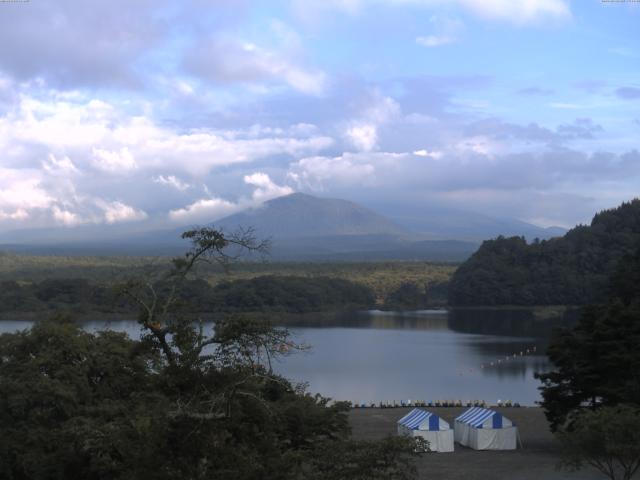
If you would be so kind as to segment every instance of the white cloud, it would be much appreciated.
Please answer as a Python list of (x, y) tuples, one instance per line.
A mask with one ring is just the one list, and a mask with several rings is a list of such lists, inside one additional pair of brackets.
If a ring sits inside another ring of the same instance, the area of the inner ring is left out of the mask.
[(377, 149), (379, 127), (390, 122), (399, 117), (401, 113), (399, 104), (391, 97), (382, 95), (378, 90), (373, 90), (368, 93), (364, 106), (355, 119), (348, 123), (345, 132), (345, 136), (358, 150), (367, 152)]
[(358, 185), (363, 186), (376, 184), (384, 179), (379, 178), (379, 170), (383, 171), (402, 159), (406, 155), (391, 153), (364, 153), (347, 153), (334, 157), (323, 157), (319, 156), (304, 158), (292, 164), (288, 176), (302, 188), (321, 191), (329, 186), (344, 185)]
[(0, 209), (0, 220), (25, 220), (29, 218), (29, 215), (27, 211), (23, 209), (18, 209), (11, 212), (6, 212)]
[(244, 182), (249, 185), (255, 186), (256, 188), (252, 195), (253, 202), (260, 203), (270, 199), (290, 194), (294, 192), (294, 190), (287, 186), (280, 186), (273, 182), (267, 174), (259, 172), (244, 176)]
[(118, 201), (111, 202), (107, 202), (100, 200), (96, 201), (96, 205), (103, 210), (106, 223), (111, 224), (125, 222), (138, 221), (146, 219), (149, 216), (143, 211)]
[(570, 16), (570, 9), (568, 3), (564, 0), (457, 0), (461, 6), (478, 15), (489, 19), (504, 20), (518, 24), (522, 24), (532, 22), (537, 22), (546, 19), (563, 19)]
[(287, 195), (294, 192), (293, 188), (278, 185), (266, 174), (262, 172), (255, 172), (249, 175), (245, 175), (243, 179), (245, 184), (255, 187), (250, 198), (242, 197), (236, 202), (228, 201), (214, 196), (197, 200), (186, 207), (172, 210), (169, 213), (170, 220), (178, 222), (196, 222), (200, 221), (211, 222), (246, 208), (255, 207), (267, 200), (281, 196)]
[(286, 53), (262, 47), (254, 43), (238, 41), (237, 39), (219, 37), (200, 42), (197, 46), (190, 50), (185, 60), (185, 66), (192, 73), (204, 79), (224, 84), (235, 83), (242, 83), (259, 85), (263, 82), (274, 82), (284, 84), (302, 93), (313, 95), (320, 95), (324, 92), (327, 81), (325, 73), (321, 71), (301, 67)]
[(121, 174), (137, 168), (137, 164), (133, 156), (127, 147), (123, 147), (118, 150), (111, 150), (93, 147), (92, 152), (93, 158), (92, 162), (95, 167), (102, 171)]
[(79, 171), (67, 155), (63, 157), (58, 159), (55, 155), (49, 154), (47, 161), (43, 162), (42, 166), (45, 171), (50, 175), (63, 175), (65, 176), (79, 173)]
[(184, 172), (193, 176), (200, 176), (217, 167), (249, 162), (273, 155), (284, 154), (294, 156), (307, 155), (331, 146), (334, 140), (304, 125), (277, 133), (267, 130), (246, 135), (242, 132), (202, 128), (187, 130), (181, 130), (159, 125), (147, 116), (130, 114), (124, 107), (93, 99), (86, 99), (81, 95), (71, 98), (54, 97), (48, 102), (23, 96), (23, 100), (4, 116), (0, 116), (0, 144), (6, 155), (12, 155), (16, 164), (28, 164), (33, 161), (34, 152), (45, 149), (50, 155), (46, 163), (50, 169), (66, 168), (70, 174), (72, 168), (82, 171), (88, 168), (115, 174), (129, 173), (135, 170), (163, 169)]
[(425, 149), (421, 149), (421, 150), (414, 151), (413, 154), (420, 157), (429, 157), (437, 160), (438, 159), (442, 158), (444, 152), (440, 151), (429, 151)]
[[(273, 127), (258, 126), (233, 130), (204, 128), (184, 129), (156, 124), (152, 119), (153, 111), (146, 105), (133, 102), (111, 103), (76, 92), (39, 91), (38, 99), (22, 92), (19, 101), (0, 114), (0, 147), (4, 154), (0, 171), (0, 219), (3, 223), (29, 220), (29, 226), (42, 226), (50, 224), (109, 223), (146, 219), (148, 214), (136, 206), (136, 201), (143, 197), (145, 182), (163, 184), (184, 192), (195, 182), (201, 183), (216, 168), (249, 163), (274, 156), (299, 158), (317, 153), (333, 145), (333, 139), (322, 134), (316, 125), (303, 123)], [(291, 192), (289, 188), (265, 183), (256, 186), (255, 198), (264, 199)], [(132, 180), (138, 184), (140, 188), (121, 192), (123, 183)], [(259, 182), (262, 177), (248, 176), (249, 181)], [(168, 171), (172, 173), (161, 175), (157, 171)], [(173, 207), (165, 204), (166, 212)], [(118, 201), (112, 202), (114, 193)]]
[(377, 145), (377, 140), (378, 138), (376, 125), (372, 124), (361, 124), (350, 127), (346, 132), (346, 135), (354, 146), (358, 149), (365, 152), (373, 150)]
[(165, 175), (158, 175), (160, 176), (153, 177), (152, 181), (159, 184), (170, 186), (180, 191), (184, 191), (188, 189), (191, 185), (181, 180), (173, 175), (163, 176)]
[(0, 167), (0, 210), (21, 210), (19, 209), (27, 210), (48, 208), (54, 200), (48, 192), (41, 185), (42, 177), (39, 171), (30, 169), (9, 169)]
[[(517, 24), (523, 24), (537, 22), (550, 19), (564, 19), (571, 16), (568, 0), (371, 0), (367, 2), (363, 0), (331, 0), (322, 3), (325, 10), (331, 8), (353, 15), (363, 12), (364, 8), (372, 3), (394, 6), (405, 6), (410, 5), (428, 8), (449, 7), (456, 5), (462, 9), (481, 18), (492, 20), (506, 21)], [(299, 5), (306, 5), (310, 2), (299, 0), (294, 0), (294, 6), (299, 10)], [(320, 9), (315, 9), (315, 13), (321, 13)]]
[(53, 206), (52, 210), (52, 214), (55, 221), (66, 226), (74, 226), (85, 222), (79, 216), (79, 215), (68, 210), (62, 209), (57, 206)]
[(241, 209), (240, 205), (218, 198), (207, 198), (198, 200), (183, 208), (172, 210), (169, 213), (169, 218), (173, 221), (179, 222), (200, 221), (204, 221), (211, 222), (235, 212)]
[(430, 48), (451, 44), (457, 42), (460, 35), (464, 28), (464, 24), (459, 19), (443, 15), (434, 15), (429, 19), (430, 29), (434, 31), (433, 34), (416, 37), (416, 42), (420, 45)]

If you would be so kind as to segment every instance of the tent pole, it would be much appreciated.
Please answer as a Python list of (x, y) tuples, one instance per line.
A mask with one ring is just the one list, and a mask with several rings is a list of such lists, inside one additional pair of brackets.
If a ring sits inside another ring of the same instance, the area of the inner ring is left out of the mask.
[(517, 429), (516, 432), (517, 432), (517, 436), (518, 442), (520, 446), (521, 449), (525, 448), (523, 446), (523, 445), (519, 431), (519, 429)]

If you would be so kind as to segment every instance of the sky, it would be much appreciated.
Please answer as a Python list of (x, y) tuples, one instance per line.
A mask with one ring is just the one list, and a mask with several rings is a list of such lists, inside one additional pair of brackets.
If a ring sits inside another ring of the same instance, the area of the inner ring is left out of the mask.
[(0, 232), (24, 228), (128, 225), (137, 228), (206, 223), (294, 191), (353, 200), (391, 215), (444, 207), (527, 221), (543, 226), (571, 226), (589, 221), (594, 213), (640, 195), (640, 3), (591, 0), (235, 0), (133, 1), (32, 0), (25, 2), (0, 2)]

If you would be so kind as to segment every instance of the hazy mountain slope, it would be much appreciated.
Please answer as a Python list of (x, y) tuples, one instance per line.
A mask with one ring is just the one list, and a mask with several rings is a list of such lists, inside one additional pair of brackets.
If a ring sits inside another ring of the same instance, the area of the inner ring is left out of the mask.
[[(258, 238), (272, 238), (271, 258), (285, 260), (364, 260), (387, 259), (449, 261), (460, 261), (466, 259), (476, 250), (480, 239), (491, 238), (501, 235), (524, 235), (528, 238), (552, 236), (544, 229), (516, 220), (499, 220), (473, 213), (431, 208), (423, 210), (415, 206), (412, 211), (393, 219), (356, 203), (339, 199), (322, 198), (296, 193), (268, 201), (259, 207), (248, 209), (212, 223), (230, 233), (240, 227), (253, 227)], [(113, 254), (122, 255), (176, 255), (185, 251), (187, 244), (179, 235), (190, 227), (145, 232), (142, 225), (108, 225), (87, 225), (69, 228), (26, 230), (0, 234), (0, 249), (42, 254), (87, 255)]]
[(496, 218), (474, 212), (432, 207), (427, 207), (414, 214), (414, 212), (389, 216), (398, 224), (416, 233), (435, 239), (448, 239), (452, 238), (460, 240), (481, 241), (499, 236), (525, 236), (529, 241), (536, 238), (545, 239), (564, 235), (567, 230), (560, 227), (553, 227), (545, 228), (515, 219)]
[(409, 235), (408, 231), (385, 217), (367, 208), (349, 201), (338, 199), (320, 198), (300, 193), (295, 193), (265, 202), (262, 206), (246, 210), (215, 222), (215, 226), (228, 230), (233, 230), (239, 226), (253, 226), (257, 235), (281, 238), (348, 235)]

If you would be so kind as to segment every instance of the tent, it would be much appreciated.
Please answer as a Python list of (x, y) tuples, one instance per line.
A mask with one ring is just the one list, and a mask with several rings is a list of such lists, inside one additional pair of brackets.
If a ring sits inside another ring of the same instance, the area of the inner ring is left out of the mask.
[(518, 432), (517, 428), (512, 421), (508, 419), (498, 412), (480, 407), (474, 407), (469, 409), (455, 419), (454, 428), (454, 435), (455, 441), (462, 445), (478, 450), (507, 450), (516, 449), (516, 442), (518, 439)]
[(430, 451), (439, 452), (453, 452), (454, 448), (453, 439), (453, 432), (449, 424), (438, 416), (430, 412), (417, 408), (412, 410), (398, 421), (398, 434), (413, 437), (413, 438), (420, 437), (428, 441)]

